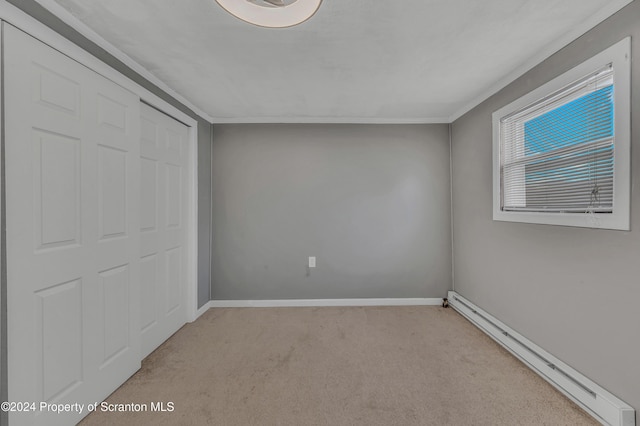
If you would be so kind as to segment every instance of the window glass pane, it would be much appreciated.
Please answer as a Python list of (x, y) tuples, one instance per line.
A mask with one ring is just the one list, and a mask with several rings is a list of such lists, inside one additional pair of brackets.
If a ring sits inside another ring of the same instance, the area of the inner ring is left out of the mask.
[(613, 85), (609, 85), (579, 98), (524, 123), (525, 135), (525, 145), (526, 155), (532, 155), (545, 152), (559, 148), (613, 136)]
[(613, 201), (614, 117), (612, 69), (608, 67), (587, 78), (580, 80), (543, 100), (523, 109), (502, 121), (504, 134), (502, 179), (503, 189), (503, 211), (524, 211), (581, 213), (592, 211), (607, 213), (612, 211)]

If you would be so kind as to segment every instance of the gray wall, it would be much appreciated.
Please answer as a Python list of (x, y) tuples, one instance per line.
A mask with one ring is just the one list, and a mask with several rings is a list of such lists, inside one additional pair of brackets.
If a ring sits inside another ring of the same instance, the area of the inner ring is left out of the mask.
[[(452, 130), (454, 266), (455, 290), (480, 306), (631, 405), (640, 410), (640, 294), (640, 162), (640, 69), (640, 2), (634, 2), (453, 123)], [(632, 59), (632, 172), (633, 178), (631, 232), (589, 229), (492, 221), (492, 150), (491, 113), (629, 35), (633, 36)]]
[[(449, 150), (447, 125), (218, 125), (214, 126), (213, 161), (213, 192), (212, 299), (388, 298), (417, 297), (444, 297), (451, 284)], [(308, 256), (317, 256), (317, 267), (307, 275)]]

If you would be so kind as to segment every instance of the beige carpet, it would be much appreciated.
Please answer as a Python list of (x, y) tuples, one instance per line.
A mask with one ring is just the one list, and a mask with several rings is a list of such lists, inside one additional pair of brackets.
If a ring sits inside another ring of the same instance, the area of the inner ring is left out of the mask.
[(164, 402), (174, 402), (174, 412), (108, 413), (96, 411), (83, 420), (84, 425), (144, 424), (193, 425), (585, 425), (598, 423), (453, 310), (435, 307), (332, 307), (328, 308), (255, 308), (211, 309), (195, 322), (187, 325), (143, 361), (142, 369), (107, 399), (109, 403), (139, 403)]

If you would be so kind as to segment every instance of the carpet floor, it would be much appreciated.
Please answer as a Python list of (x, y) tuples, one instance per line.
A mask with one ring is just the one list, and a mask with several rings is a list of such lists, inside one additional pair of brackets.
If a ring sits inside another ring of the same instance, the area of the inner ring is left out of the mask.
[[(452, 309), (429, 306), (404, 307), (242, 308), (210, 309), (193, 323), (187, 324), (142, 362), (142, 368), (105, 401), (110, 404), (140, 404), (147, 407), (148, 412), (108, 412), (98, 409), (83, 420), (82, 425), (368, 425), (598, 425), (596, 421)], [(173, 405), (173, 411), (152, 412), (151, 402), (162, 402), (166, 411)]]

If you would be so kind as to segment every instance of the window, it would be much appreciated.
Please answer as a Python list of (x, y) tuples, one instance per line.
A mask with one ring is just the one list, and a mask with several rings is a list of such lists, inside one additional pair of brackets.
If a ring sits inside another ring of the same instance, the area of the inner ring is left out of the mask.
[(630, 64), (629, 52), (630, 40), (627, 38), (539, 88), (497, 111), (493, 114), (494, 148), (494, 220), (629, 230), (630, 180)]

